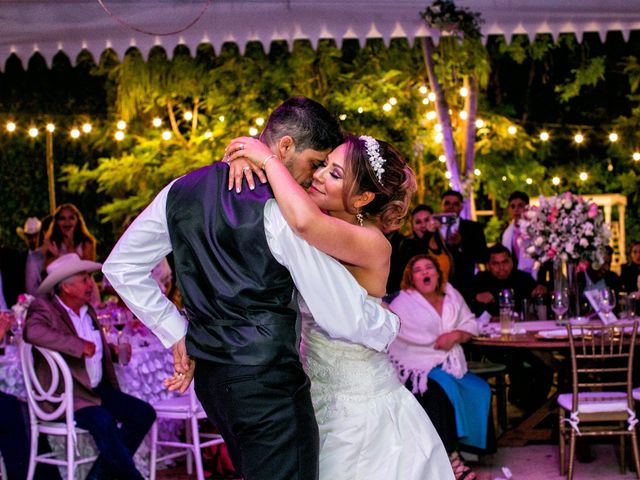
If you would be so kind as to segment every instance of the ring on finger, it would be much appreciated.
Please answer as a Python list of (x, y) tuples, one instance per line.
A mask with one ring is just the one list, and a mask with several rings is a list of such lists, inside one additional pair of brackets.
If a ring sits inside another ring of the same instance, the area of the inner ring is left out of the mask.
[(245, 172), (247, 172), (251, 170), (252, 169), (248, 166), (244, 166), (242, 170)]
[(241, 143), (242, 144), (239, 144), (238, 148), (239, 150), (243, 150), (245, 147), (245, 145)]

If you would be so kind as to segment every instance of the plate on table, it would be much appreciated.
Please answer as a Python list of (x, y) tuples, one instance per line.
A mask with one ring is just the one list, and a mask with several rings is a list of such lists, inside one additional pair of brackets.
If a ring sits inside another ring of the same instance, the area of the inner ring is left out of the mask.
[[(563, 328), (561, 329), (556, 329), (544, 330), (538, 331), (535, 335), (536, 338), (546, 340), (568, 340), (568, 334), (567, 329)], [(578, 336), (582, 334), (582, 329), (578, 328), (574, 328), (572, 331), (574, 336)]]

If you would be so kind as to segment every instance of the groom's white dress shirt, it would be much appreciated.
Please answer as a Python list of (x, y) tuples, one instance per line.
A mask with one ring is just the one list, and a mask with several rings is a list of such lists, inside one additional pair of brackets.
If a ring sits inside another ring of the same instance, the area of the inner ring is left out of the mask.
[[(306, 302), (315, 321), (330, 337), (343, 339), (366, 346), (378, 351), (385, 351), (397, 334), (399, 327), (399, 318), (367, 297), (367, 293), (338, 261), (315, 248), (296, 235), (286, 222), (275, 200), (266, 201), (264, 212), (264, 226), (268, 245), (276, 260), (288, 269), (298, 290)], [(166, 212), (167, 196), (173, 182), (163, 189), (152, 202), (136, 219), (122, 236), (103, 265), (104, 274), (131, 311), (156, 334), (165, 346), (171, 346), (186, 334), (187, 322), (179, 313), (175, 305), (164, 296), (151, 276), (151, 269), (172, 250), (167, 223)]]

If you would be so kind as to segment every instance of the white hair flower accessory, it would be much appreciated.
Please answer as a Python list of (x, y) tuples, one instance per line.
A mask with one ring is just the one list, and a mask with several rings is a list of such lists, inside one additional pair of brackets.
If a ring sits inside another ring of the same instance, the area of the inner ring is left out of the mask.
[(378, 141), (371, 136), (363, 135), (358, 138), (365, 142), (369, 162), (380, 184), (383, 185), (382, 179), (382, 175), (384, 171), (383, 165), (385, 164), (386, 160), (380, 156), (380, 147)]

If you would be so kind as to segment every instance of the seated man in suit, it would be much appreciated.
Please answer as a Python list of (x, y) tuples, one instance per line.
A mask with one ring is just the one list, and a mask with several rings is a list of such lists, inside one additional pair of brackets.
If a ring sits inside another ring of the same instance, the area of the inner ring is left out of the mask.
[(453, 261), (452, 273), (448, 281), (464, 296), (468, 303), (470, 299), (470, 290), (469, 280), (473, 277), (477, 264), (486, 262), (487, 256), (487, 246), (483, 226), (477, 222), (460, 218), (460, 214), (463, 208), (463, 196), (455, 190), (446, 190), (441, 197), (441, 205), (442, 213), (454, 217), (453, 221), (443, 222), (440, 232)]
[(504, 289), (513, 289), (516, 303), (515, 310), (520, 312), (522, 308), (522, 300), (543, 296), (548, 292), (545, 286), (536, 283), (530, 275), (514, 267), (513, 257), (507, 248), (501, 244), (497, 244), (489, 248), (489, 258), (486, 271), (480, 272), (472, 279), (472, 299), (470, 306), (473, 312), (479, 316), (485, 310), (493, 316), (497, 316), (499, 312), (498, 302), (500, 291)]
[[(35, 299), (30, 306), (23, 336), (28, 343), (61, 352), (71, 371), (74, 381), (74, 398), (75, 420), (78, 427), (88, 430), (93, 437), (100, 453), (87, 478), (92, 479), (144, 479), (134, 465), (133, 456), (155, 420), (155, 411), (149, 404), (120, 391), (111, 358), (111, 349), (96, 321), (96, 314), (89, 302), (93, 293), (94, 283), (88, 272), (100, 270), (101, 264), (81, 259), (74, 253), (61, 256), (47, 267), (47, 276), (38, 289), (39, 295), (54, 290), (52, 299)], [(38, 373), (47, 368), (42, 357), (35, 353), (35, 368)]]

